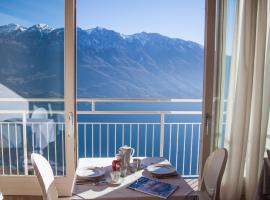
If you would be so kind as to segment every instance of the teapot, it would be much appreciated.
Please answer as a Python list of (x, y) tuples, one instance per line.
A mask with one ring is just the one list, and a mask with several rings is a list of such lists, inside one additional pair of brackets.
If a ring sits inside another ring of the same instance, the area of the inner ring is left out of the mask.
[(121, 155), (122, 159), (122, 165), (125, 167), (129, 167), (130, 162), (130, 158), (134, 155), (135, 151), (135, 149), (126, 145), (119, 148), (119, 154)]

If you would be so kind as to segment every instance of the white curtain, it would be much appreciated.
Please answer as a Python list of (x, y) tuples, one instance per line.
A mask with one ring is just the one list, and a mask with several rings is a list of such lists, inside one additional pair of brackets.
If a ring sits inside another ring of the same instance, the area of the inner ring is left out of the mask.
[(221, 198), (224, 200), (239, 200), (244, 191), (246, 199), (251, 200), (255, 192), (258, 178), (260, 173), (260, 169), (263, 158), (268, 123), (269, 119), (270, 91), (270, 48), (268, 36), (269, 29), (268, 4), (267, 0), (239, 0), (237, 8), (236, 31), (234, 38), (234, 44), (230, 76), (230, 81), (228, 101), (227, 120), (227, 124), (225, 136), (225, 148), (227, 148), (229, 153), (227, 165), (223, 179), (221, 191)]

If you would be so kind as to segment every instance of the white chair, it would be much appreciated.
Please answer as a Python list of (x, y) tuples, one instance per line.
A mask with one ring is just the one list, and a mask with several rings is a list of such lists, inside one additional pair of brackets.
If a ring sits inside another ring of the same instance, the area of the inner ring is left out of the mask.
[(32, 163), (34, 170), (39, 182), (42, 192), (43, 200), (54, 200), (58, 199), (58, 193), (54, 183), (54, 175), (51, 167), (48, 161), (42, 156), (38, 154), (34, 153), (32, 153), (31, 156)]
[(200, 190), (198, 193), (199, 200), (219, 200), (220, 198), (220, 187), (222, 179), (226, 165), (228, 154), (227, 150), (225, 149), (218, 149), (213, 152), (210, 155), (207, 159), (204, 167), (202, 179), (202, 182)]

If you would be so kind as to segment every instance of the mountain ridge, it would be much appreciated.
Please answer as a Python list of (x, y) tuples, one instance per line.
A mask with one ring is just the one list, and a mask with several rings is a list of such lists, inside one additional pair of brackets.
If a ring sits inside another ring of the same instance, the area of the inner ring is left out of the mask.
[[(115, 98), (201, 98), (202, 94), (203, 48), (200, 44), (176, 38), (172, 38), (156, 33), (149, 33), (143, 32), (130, 35), (125, 35), (105, 28), (98, 27), (85, 30), (77, 27), (77, 61), (78, 97)], [(18, 25), (10, 24), (10, 31), (3, 31), (7, 26), (0, 26), (0, 58), (2, 67), (0, 67), (0, 76), (2, 83), (26, 97), (59, 97), (63, 96), (63, 85), (57, 83), (63, 82), (63, 68), (64, 28), (52, 28), (48, 25), (42, 24), (35, 25), (28, 28)], [(20, 86), (16, 85), (13, 80), (19, 80)], [(15, 72), (21, 69), (21, 75)], [(44, 91), (39, 91), (41, 87)], [(9, 52), (4, 50), (8, 48)]]

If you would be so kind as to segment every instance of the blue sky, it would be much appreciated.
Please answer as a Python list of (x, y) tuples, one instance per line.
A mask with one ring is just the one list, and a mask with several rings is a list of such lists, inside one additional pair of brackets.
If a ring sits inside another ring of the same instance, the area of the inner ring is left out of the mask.
[(125, 34), (131, 34), (144, 31), (147, 32), (155, 32), (172, 37), (175, 37), (198, 42), (203, 44), (204, 38), (204, 14), (205, 10), (204, 0), (77, 0), (77, 23), (79, 27), (86, 28), (98, 26), (109, 28)]
[[(171, 37), (180, 38), (197, 42), (203, 45), (204, 37), (204, 20), (205, 4), (204, 0), (77, 0), (77, 23), (79, 27), (86, 29), (98, 26), (104, 27), (125, 34), (131, 34), (144, 31), (147, 32), (156, 32)], [(34, 24), (41, 23), (45, 23), (55, 27), (63, 27), (64, 23), (64, 0), (0, 0), (0, 24), (17, 23), (28, 27)]]
[(232, 55), (233, 45), (233, 41), (235, 25), (236, 9), (237, 0), (231, 0), (227, 2), (227, 16), (226, 21), (227, 19), (226, 28), (226, 41), (227, 41), (225, 45), (226, 45), (226, 54), (228, 55)]
[(5, 24), (14, 23), (20, 24), (28, 27), (38, 23), (45, 23), (50, 25), (54, 27), (64, 27), (64, 0), (0, 0), (0, 23), (1, 25)]

